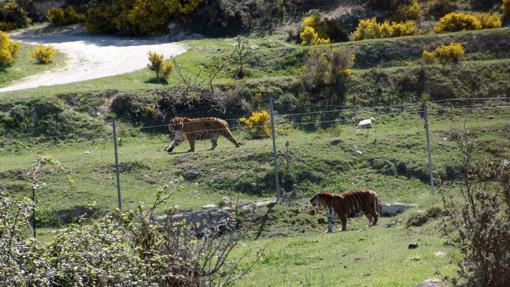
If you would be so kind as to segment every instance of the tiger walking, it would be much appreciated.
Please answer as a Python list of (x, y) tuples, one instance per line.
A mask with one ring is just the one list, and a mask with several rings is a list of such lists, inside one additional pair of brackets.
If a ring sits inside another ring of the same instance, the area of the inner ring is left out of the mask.
[(194, 118), (180, 117), (174, 117), (169, 124), (169, 129), (175, 136), (171, 143), (165, 150), (170, 153), (181, 143), (186, 140), (189, 142), (190, 148), (187, 152), (193, 152), (195, 149), (195, 141), (197, 140), (210, 139), (212, 144), (210, 150), (214, 150), (216, 148), (219, 135), (223, 136), (233, 143), (237, 148), (241, 144), (236, 141), (231, 132), (228, 123), (224, 120), (213, 117)]
[[(358, 191), (354, 191), (338, 194), (327, 192), (316, 193), (311, 199), (310, 201), (315, 211), (318, 207), (327, 208), (330, 214), (335, 213), (342, 223), (342, 231), (346, 231), (347, 227), (347, 218), (362, 211), (369, 220), (369, 226), (375, 226), (377, 223), (379, 215), (379, 199), (375, 191), (369, 190), (360, 190)], [(329, 225), (328, 232), (332, 232), (332, 225)]]

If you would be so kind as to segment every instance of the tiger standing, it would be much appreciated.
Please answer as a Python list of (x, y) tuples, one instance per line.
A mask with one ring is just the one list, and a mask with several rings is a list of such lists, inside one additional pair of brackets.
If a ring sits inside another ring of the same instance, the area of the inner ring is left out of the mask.
[[(379, 199), (375, 191), (369, 190), (361, 190), (357, 191), (353, 191), (340, 194), (325, 192), (317, 193), (309, 200), (314, 208), (321, 207), (329, 209), (330, 215), (333, 211), (340, 220), (342, 224), (342, 231), (345, 231), (347, 227), (347, 219), (349, 215), (353, 215), (359, 212), (363, 212), (369, 221), (369, 226), (373, 226), (377, 224), (379, 213)], [(332, 226), (328, 228), (331, 233)]]
[(213, 150), (216, 148), (219, 135), (223, 136), (233, 143), (238, 148), (240, 144), (236, 141), (231, 132), (228, 123), (224, 120), (213, 117), (194, 118), (180, 117), (174, 117), (169, 124), (169, 129), (175, 136), (171, 143), (165, 150), (170, 153), (181, 143), (186, 140), (189, 142), (190, 148), (187, 152), (193, 152), (195, 149), (195, 141), (197, 140), (210, 139), (212, 144), (210, 149)]

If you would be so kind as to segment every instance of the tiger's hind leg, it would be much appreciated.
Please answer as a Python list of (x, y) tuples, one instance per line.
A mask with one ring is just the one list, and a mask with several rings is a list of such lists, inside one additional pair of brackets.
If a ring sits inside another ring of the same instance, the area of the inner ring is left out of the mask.
[(217, 142), (219, 135), (218, 133), (213, 133), (211, 137), (211, 141), (212, 145), (210, 149), (210, 150), (214, 150), (217, 146)]
[(377, 224), (378, 220), (378, 215), (377, 211), (374, 211), (372, 215), (372, 226), (375, 226)]
[(219, 133), (226, 138), (231, 142), (237, 147), (241, 146), (240, 145), (235, 139), (232, 134), (228, 129), (223, 129), (225, 130), (220, 130)]
[(194, 152), (195, 150), (195, 139), (188, 139), (190, 147), (191, 148), (187, 151), (190, 152)]
[(341, 221), (342, 227), (342, 231), (346, 231), (347, 227), (347, 219), (348, 215), (346, 213), (345, 215), (341, 215), (339, 216)]

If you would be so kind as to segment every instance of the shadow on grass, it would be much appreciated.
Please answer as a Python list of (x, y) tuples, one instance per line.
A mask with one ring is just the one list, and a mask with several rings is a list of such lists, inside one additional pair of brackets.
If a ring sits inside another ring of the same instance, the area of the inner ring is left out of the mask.
[(255, 236), (255, 240), (260, 238), (260, 236), (261, 236), (270, 214), (273, 210), (277, 203), (272, 203), (267, 206), (267, 210), (261, 220), (261, 223), (257, 232), (257, 235)]
[(168, 80), (166, 79), (158, 78), (160, 79), (156, 78), (152, 78), (150, 79), (145, 81), (145, 83), (151, 84), (155, 84), (168, 85)]

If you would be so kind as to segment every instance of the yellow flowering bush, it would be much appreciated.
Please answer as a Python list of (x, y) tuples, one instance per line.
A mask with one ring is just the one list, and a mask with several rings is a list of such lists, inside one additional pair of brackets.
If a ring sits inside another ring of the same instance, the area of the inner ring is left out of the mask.
[(493, 14), (487, 13), (472, 14), (468, 14), (460, 12), (452, 12), (442, 17), (438, 22), (435, 27), (435, 32), (437, 33), (452, 32), (470, 30), (484, 29), (491, 28), (497, 28), (502, 26), (502, 22), (499, 16)]
[(502, 22), (500, 17), (496, 15), (489, 13), (479, 13), (481, 14), (476, 14), (476, 15), (480, 21), (482, 29), (498, 28), (502, 27)]
[(7, 66), (11, 64), (14, 60), (14, 58), (19, 49), (19, 43), (17, 42), (12, 41), (9, 34), (5, 32), (0, 32), (0, 66)]
[(303, 19), (304, 26), (302, 32), (300, 33), (301, 45), (305, 46), (312, 45), (329, 44), (331, 41), (328, 36), (323, 30), (321, 26), (321, 21), (319, 15), (312, 15)]
[(85, 21), (85, 14), (78, 12), (74, 6), (69, 6), (65, 8), (50, 8), (48, 11), (48, 15), (47, 17), (49, 22), (56, 25), (66, 25), (78, 23)]
[(50, 63), (55, 53), (55, 48), (51, 45), (46, 45), (40, 44), (33, 49), (31, 53), (32, 58), (36, 60), (38, 64), (46, 64)]
[(361, 19), (356, 29), (352, 34), (352, 40), (357, 41), (367, 39), (392, 38), (393, 37), (408, 36), (417, 34), (418, 31), (416, 26), (416, 22), (411, 20), (403, 22), (393, 22), (385, 21), (382, 23), (378, 23), (375, 17), (369, 19)]
[(456, 43), (454, 42), (447, 45), (442, 45), (438, 47), (433, 51), (424, 51), (422, 55), (422, 61), (427, 64), (432, 64), (438, 61), (442, 64), (455, 63), (462, 61), (465, 55), (465, 50), (461, 43)]
[(137, 35), (156, 34), (164, 31), (172, 17), (186, 15), (191, 13), (197, 9), (204, 0), (190, 0), (186, 1), (176, 0), (114, 0), (98, 4), (89, 8), (87, 12), (86, 27), (89, 32), (96, 33), (106, 33), (117, 32), (123, 34), (132, 34)]
[(166, 80), (171, 73), (173, 69), (173, 64), (170, 62), (164, 62), (164, 58), (163, 55), (159, 54), (156, 52), (150, 52), (152, 51), (148, 52), (148, 59), (149, 61), (148, 68), (156, 73), (156, 80), (160, 80), (161, 79)]
[(251, 137), (256, 138), (265, 138), (269, 137), (271, 133), (270, 124), (270, 119), (268, 111), (255, 111), (247, 118), (244, 117), (240, 119), (240, 122), (246, 126), (247, 130)]

